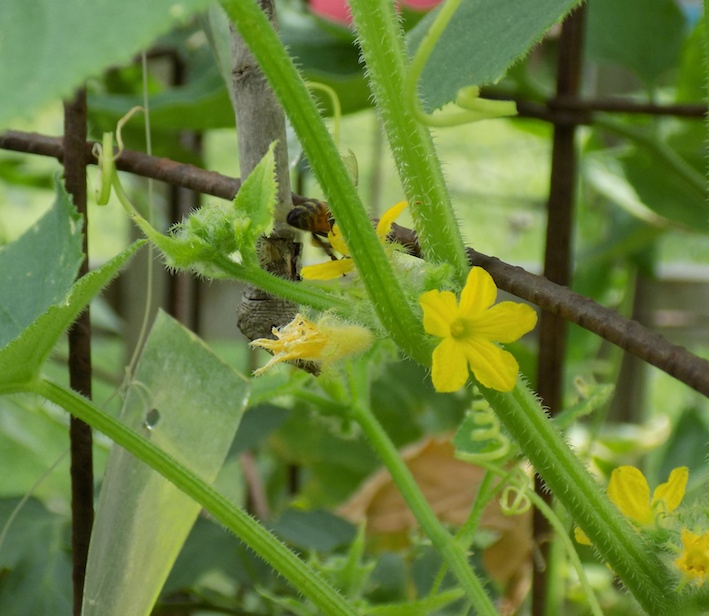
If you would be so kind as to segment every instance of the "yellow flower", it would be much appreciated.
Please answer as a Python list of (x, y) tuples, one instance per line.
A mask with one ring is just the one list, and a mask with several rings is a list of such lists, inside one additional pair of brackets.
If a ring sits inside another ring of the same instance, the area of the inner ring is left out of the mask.
[[(607, 489), (607, 493), (611, 501), (620, 509), (621, 513), (639, 526), (652, 526), (658, 517), (674, 511), (680, 504), (684, 496), (688, 478), (688, 467), (680, 467), (673, 469), (667, 481), (656, 488), (651, 499), (649, 486), (646, 479), (640, 470), (631, 466), (622, 466), (613, 470)], [(578, 542), (584, 545), (591, 545), (590, 539), (577, 527), (575, 531), (575, 537)]]
[(699, 536), (686, 529), (682, 529), (682, 538), (683, 552), (674, 562), (685, 578), (692, 579), (698, 579), (700, 587), (709, 573), (709, 532)]
[(279, 329), (274, 327), (272, 331), (277, 339), (255, 339), (249, 346), (262, 348), (272, 352), (273, 356), (266, 365), (255, 371), (253, 375), (258, 375), (277, 363), (287, 361), (300, 359), (328, 364), (348, 356), (366, 351), (374, 343), (374, 335), (367, 329), (360, 326), (340, 324), (331, 318), (325, 317), (316, 324), (310, 321), (300, 314), (296, 314), (293, 320)]
[(433, 352), (432, 364), (432, 378), (435, 389), (440, 392), (454, 392), (468, 381), (468, 367), (482, 385), (500, 391), (511, 391), (516, 383), (519, 367), (514, 357), (495, 343), (511, 343), (533, 329), (537, 320), (536, 312), (528, 305), (507, 301), (493, 306), (497, 293), (497, 289), (490, 275), (481, 267), (472, 267), (458, 303), (453, 292), (433, 290), (420, 295), (419, 301), (423, 309), (423, 325), (428, 333), (443, 339)]
[[(300, 275), (307, 280), (328, 280), (337, 278), (354, 270), (354, 263), (351, 258), (349, 250), (343, 238), (338, 225), (334, 224), (328, 235), (329, 244), (340, 254), (344, 255), (342, 259), (325, 262), (320, 264), (303, 267)], [(380, 241), (384, 243), (394, 221), (407, 206), (407, 201), (401, 201), (385, 212), (377, 224), (376, 233)]]

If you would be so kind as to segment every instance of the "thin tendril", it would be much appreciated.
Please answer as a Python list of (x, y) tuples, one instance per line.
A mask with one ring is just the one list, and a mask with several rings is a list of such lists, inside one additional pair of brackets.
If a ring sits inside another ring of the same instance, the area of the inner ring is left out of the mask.
[(336, 146), (339, 147), (340, 139), (340, 128), (342, 113), (340, 101), (336, 91), (328, 85), (317, 82), (308, 81), (306, 84), (307, 88), (311, 90), (319, 90), (323, 92), (327, 95), (331, 102), (333, 110), (333, 140)]
[(475, 442), (489, 441), (494, 448), (479, 452), (472, 452), (456, 451), (455, 456), (459, 459), (474, 464), (498, 461), (508, 456), (511, 450), (510, 439), (501, 431), (499, 419), (489, 404), (483, 400), (473, 402), (473, 407), (468, 413), (476, 427), (470, 434), (470, 439)]

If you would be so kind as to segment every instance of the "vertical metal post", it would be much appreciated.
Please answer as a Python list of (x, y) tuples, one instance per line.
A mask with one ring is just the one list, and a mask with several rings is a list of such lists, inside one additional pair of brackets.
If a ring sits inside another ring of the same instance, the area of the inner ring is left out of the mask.
[[(179, 271), (170, 273), (167, 283), (167, 298), (166, 305), (168, 313), (195, 333), (199, 333), (200, 301), (200, 281), (190, 272)], [(199, 208), (200, 202), (200, 193), (171, 184), (168, 188), (169, 220), (173, 223), (178, 223), (191, 212)], [(202, 134), (197, 132), (184, 130), (180, 132), (180, 140), (183, 146), (193, 152), (201, 158), (202, 150)], [(185, 84), (186, 78), (186, 65), (178, 53), (170, 54), (173, 74), (171, 80), (173, 86), (180, 86)]]
[[(70, 458), (72, 525), (72, 551), (73, 615), (80, 616), (89, 543), (93, 522), (93, 465), (91, 428), (82, 421), (72, 416), (70, 420)], [(66, 188), (83, 219), (83, 246), (84, 258), (78, 276), (88, 273), (88, 225), (85, 144), (87, 136), (86, 105), (86, 92), (81, 88), (73, 100), (64, 103), (64, 173)], [(91, 330), (88, 306), (68, 332), (70, 387), (85, 397), (91, 398)]]
[[(550, 192), (549, 197), (544, 274), (549, 280), (568, 287), (571, 283), (573, 218), (577, 170), (577, 157), (575, 139), (577, 124), (568, 121), (560, 122), (556, 121), (554, 127)], [(561, 409), (563, 401), (563, 367), (567, 329), (565, 322), (562, 318), (547, 312), (542, 312), (539, 333), (538, 391), (545, 405), (553, 414)], [(582, 49), (585, 5), (567, 18), (562, 27), (559, 48), (559, 59), (557, 71), (557, 99), (567, 99), (578, 96), (582, 62)], [(548, 538), (550, 530), (547, 520), (536, 510), (533, 523), (535, 544), (539, 550), (540, 557), (534, 561), (532, 611), (533, 616), (545, 615), (548, 591), (548, 581), (546, 568), (549, 552)], [(550, 495), (544, 491), (541, 480), (537, 475), (535, 488), (541, 496), (549, 501)]]

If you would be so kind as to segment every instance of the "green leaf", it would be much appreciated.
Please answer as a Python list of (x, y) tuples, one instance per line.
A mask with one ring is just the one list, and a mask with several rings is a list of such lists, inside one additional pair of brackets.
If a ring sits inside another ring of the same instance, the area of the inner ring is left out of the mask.
[(0, 268), (4, 281), (0, 288), (0, 348), (14, 338), (52, 305), (65, 298), (75, 278), (82, 260), (82, 221), (62, 183), (56, 181), (56, 201), (46, 214), (17, 240), (0, 249)]
[(314, 415), (310, 409), (297, 406), (291, 410), (287, 419), (269, 440), (272, 447), (282, 459), (306, 469), (308, 480), (303, 490), (312, 505), (327, 507), (340, 503), (350, 495), (366, 477), (379, 467), (379, 463), (363, 436), (347, 438), (333, 438), (333, 426), (321, 415)]
[(96, 75), (110, 65), (129, 62), (137, 52), (148, 47), (155, 37), (169, 29), (172, 24), (186, 19), (189, 15), (202, 9), (208, 4), (207, 0), (125, 0), (118, 2), (111, 0), (95, 0), (89, 4), (81, 0), (67, 0), (61, 3), (50, 0), (4, 0), (0, 5), (0, 23), (5, 24), (0, 51), (0, 90), (3, 94), (3, 104), (0, 108), (0, 127), (7, 125), (15, 119), (33, 114), (55, 98), (67, 97), (89, 77)]
[[(32, 490), (32, 494), (46, 502), (50, 502), (58, 509), (68, 508), (70, 491), (69, 460), (67, 449), (67, 425), (65, 413), (53, 407), (49, 407), (41, 400), (33, 396), (5, 396), (0, 399), (0, 468), (12, 468), (12, 472), (3, 473), (0, 479), (0, 496), (7, 497), (25, 494)], [(96, 468), (103, 468), (107, 457), (106, 448), (99, 442), (94, 449), (94, 464)], [(62, 463), (55, 471), (44, 477), (38, 486), (34, 484), (61, 458)], [(62, 366), (65, 374), (67, 366)]]
[[(637, 219), (647, 222), (657, 229), (664, 230), (673, 222), (687, 229), (702, 232), (709, 232), (709, 207), (701, 194), (675, 173), (669, 172), (655, 161), (652, 156), (644, 151), (632, 149), (618, 158), (608, 155), (599, 155), (587, 156), (584, 166), (584, 175), (587, 182), (616, 205), (620, 206)], [(647, 240), (652, 238), (645, 233), (634, 236), (640, 242), (634, 246), (625, 245), (625, 254), (647, 245)]]
[(250, 412), (246, 414), (241, 424), (237, 435), (233, 443), (230, 455), (237, 455), (243, 452), (261, 445), (272, 432), (285, 422), (288, 416), (288, 409), (269, 404), (262, 404), (251, 408)]
[(676, 101), (681, 102), (696, 103), (705, 99), (706, 91), (706, 73), (704, 63), (705, 21), (700, 19), (692, 33), (685, 39), (682, 52), (676, 89)]
[(707, 204), (706, 197), (682, 180), (677, 174), (665, 172), (649, 153), (642, 150), (634, 150), (631, 154), (621, 159), (626, 178), (632, 185), (643, 203), (655, 213), (688, 229), (705, 233), (709, 232), (709, 204)]
[(256, 167), (251, 172), (243, 183), (236, 195), (233, 203), (237, 216), (235, 223), (235, 231), (241, 245), (249, 245), (254, 243), (261, 234), (267, 234), (272, 226), (273, 222), (273, 211), (275, 204), (277, 189), (275, 174), (274, 142)]
[(436, 613), (452, 603), (462, 598), (465, 593), (460, 589), (453, 589), (444, 591), (417, 601), (408, 601), (396, 604), (378, 606), (374, 607), (367, 612), (369, 616), (426, 616), (433, 613)]
[(586, 39), (586, 50), (588, 58), (602, 64), (618, 64), (631, 70), (641, 78), (649, 88), (654, 86), (661, 75), (678, 63), (685, 32), (685, 21), (675, 0), (591, 0), (588, 7)]
[(163, 596), (191, 589), (198, 593), (215, 579), (215, 571), (236, 583), (251, 587), (266, 587), (277, 578), (270, 567), (232, 533), (225, 533), (223, 527), (209, 518), (198, 518), (177, 559), (163, 588)]
[[(152, 129), (191, 130), (204, 130), (228, 127), (233, 127), (235, 123), (234, 112), (222, 78), (216, 66), (211, 66), (194, 79), (182, 86), (168, 89), (150, 97), (150, 121)], [(106, 94), (94, 94), (88, 96), (88, 104), (93, 118), (105, 127), (114, 127), (119, 119), (125, 115), (132, 107), (142, 105), (142, 96), (136, 95)]]
[[(280, 13), (281, 39), (301, 71), (305, 80), (323, 84), (332, 88), (337, 93), (343, 114), (351, 113), (371, 106), (371, 93), (360, 64), (359, 52), (354, 42), (354, 36), (349, 30), (345, 30), (344, 34), (330, 30), (314, 17), (288, 8), (286, 4), (285, 10)], [(312, 93), (324, 115), (332, 114), (332, 104), (328, 96), (317, 90)]]
[(100, 292), (131, 258), (144, 242), (138, 241), (98, 269), (77, 280), (66, 298), (50, 306), (12, 341), (0, 350), (0, 385), (11, 386), (30, 382), (37, 376), (42, 365), (61, 335), (72, 323), (96, 294)]
[[(575, 6), (579, 4), (579, 0), (508, 0), (504, 2), (497, 0), (463, 0), (434, 49), (424, 69), (419, 84), (424, 108), (428, 113), (456, 99), (457, 92), (463, 87), (485, 85), (497, 82), (512, 64), (531, 49), (552, 25), (560, 20)], [(419, 46), (438, 12), (438, 9), (425, 17), (408, 35), (409, 48), (413, 54)]]
[[(157, 446), (183, 464), (208, 484), (213, 482), (227, 455), (249, 395), (249, 382), (214, 355), (200, 340), (165, 313), (159, 313), (143, 352), (120, 418), (130, 428), (145, 435)], [(200, 510), (200, 506), (163, 477), (122, 448), (115, 447), (111, 454), (100, 498), (91, 542), (82, 615), (120, 616), (149, 614), (176, 558)]]
[[(5, 533), (0, 549), (0, 614), (16, 616), (52, 616), (71, 613), (72, 605), (71, 578), (71, 568), (67, 522), (65, 518), (49, 511), (37, 499), (30, 499), (21, 507)], [(0, 529), (4, 529), (20, 499), (0, 499)]]
[(278, 520), (271, 525), (271, 530), (289, 544), (303, 551), (314, 550), (320, 552), (328, 552), (352, 542), (356, 533), (355, 529), (351, 523), (325, 510), (318, 510), (306, 511), (290, 508), (285, 510)]

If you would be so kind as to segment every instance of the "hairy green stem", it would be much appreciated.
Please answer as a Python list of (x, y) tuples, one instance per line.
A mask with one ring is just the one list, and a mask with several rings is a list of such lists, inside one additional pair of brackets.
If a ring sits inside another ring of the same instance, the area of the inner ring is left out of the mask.
[(472, 569), (464, 551), (442, 525), (429, 505), (400, 454), (372, 412), (369, 401), (369, 378), (366, 359), (350, 362), (350, 383), (352, 399), (351, 416), (362, 429), (370, 444), (376, 452), (387, 469), (405, 501), (426, 534), (430, 539), (461, 586), (479, 615), (496, 616), (497, 612), (481, 581)]
[(428, 128), (416, 120), (407, 105), (403, 104), (408, 63), (403, 34), (391, 0), (351, 0), (350, 4), (375, 101), (385, 129), (400, 178), (404, 187), (421, 246), (426, 258), (433, 262), (444, 262), (453, 265), (462, 286), (469, 267), (468, 260), (437, 155)]
[(316, 310), (323, 311), (333, 310), (342, 316), (354, 318), (354, 313), (351, 302), (340, 297), (301, 283), (297, 283), (281, 278), (263, 270), (254, 265), (245, 265), (237, 263), (223, 254), (215, 253), (208, 261), (216, 266), (223, 272), (231, 277), (256, 286), (269, 293), (295, 303), (306, 305)]
[(648, 612), (657, 616), (682, 613), (677, 610), (678, 596), (666, 591), (674, 584), (664, 565), (644, 545), (640, 536), (599, 488), (595, 481), (562, 438), (526, 385), (519, 382), (512, 393), (503, 393), (480, 387), (481, 392), (493, 407), (508, 431), (523, 448), (524, 452), (550, 488), (591, 540), (605, 561), (609, 563), (635, 597)]
[[(455, 535), (455, 540), (462, 550), (466, 552), (470, 549), (474, 535), (478, 527), (485, 508), (494, 495), (494, 476), (491, 472), (486, 472), (478, 487), (473, 506), (467, 520)], [(439, 570), (433, 583), (429, 594), (432, 596), (438, 592), (448, 569), (447, 564), (443, 563)]]
[(300, 592), (317, 606), (321, 613), (356, 616), (356, 611), (314, 571), (303, 562), (273, 535), (245, 512), (234, 505), (170, 456), (142, 436), (134, 432), (116, 419), (104, 413), (83, 397), (48, 380), (39, 380), (27, 385), (25, 391), (37, 394), (55, 403), (101, 432), (154, 469), (202, 506), (289, 581)]
[(425, 364), (430, 362), (430, 344), (424, 333), (420, 319), (405, 299), (403, 292), (344, 164), (302, 79), (271, 26), (257, 4), (252, 0), (221, 0), (222, 6), (245, 40), (284, 109), (299, 138), (313, 170), (328, 198), (329, 206), (342, 232), (356, 266), (379, 318), (398, 346), (411, 357)]

